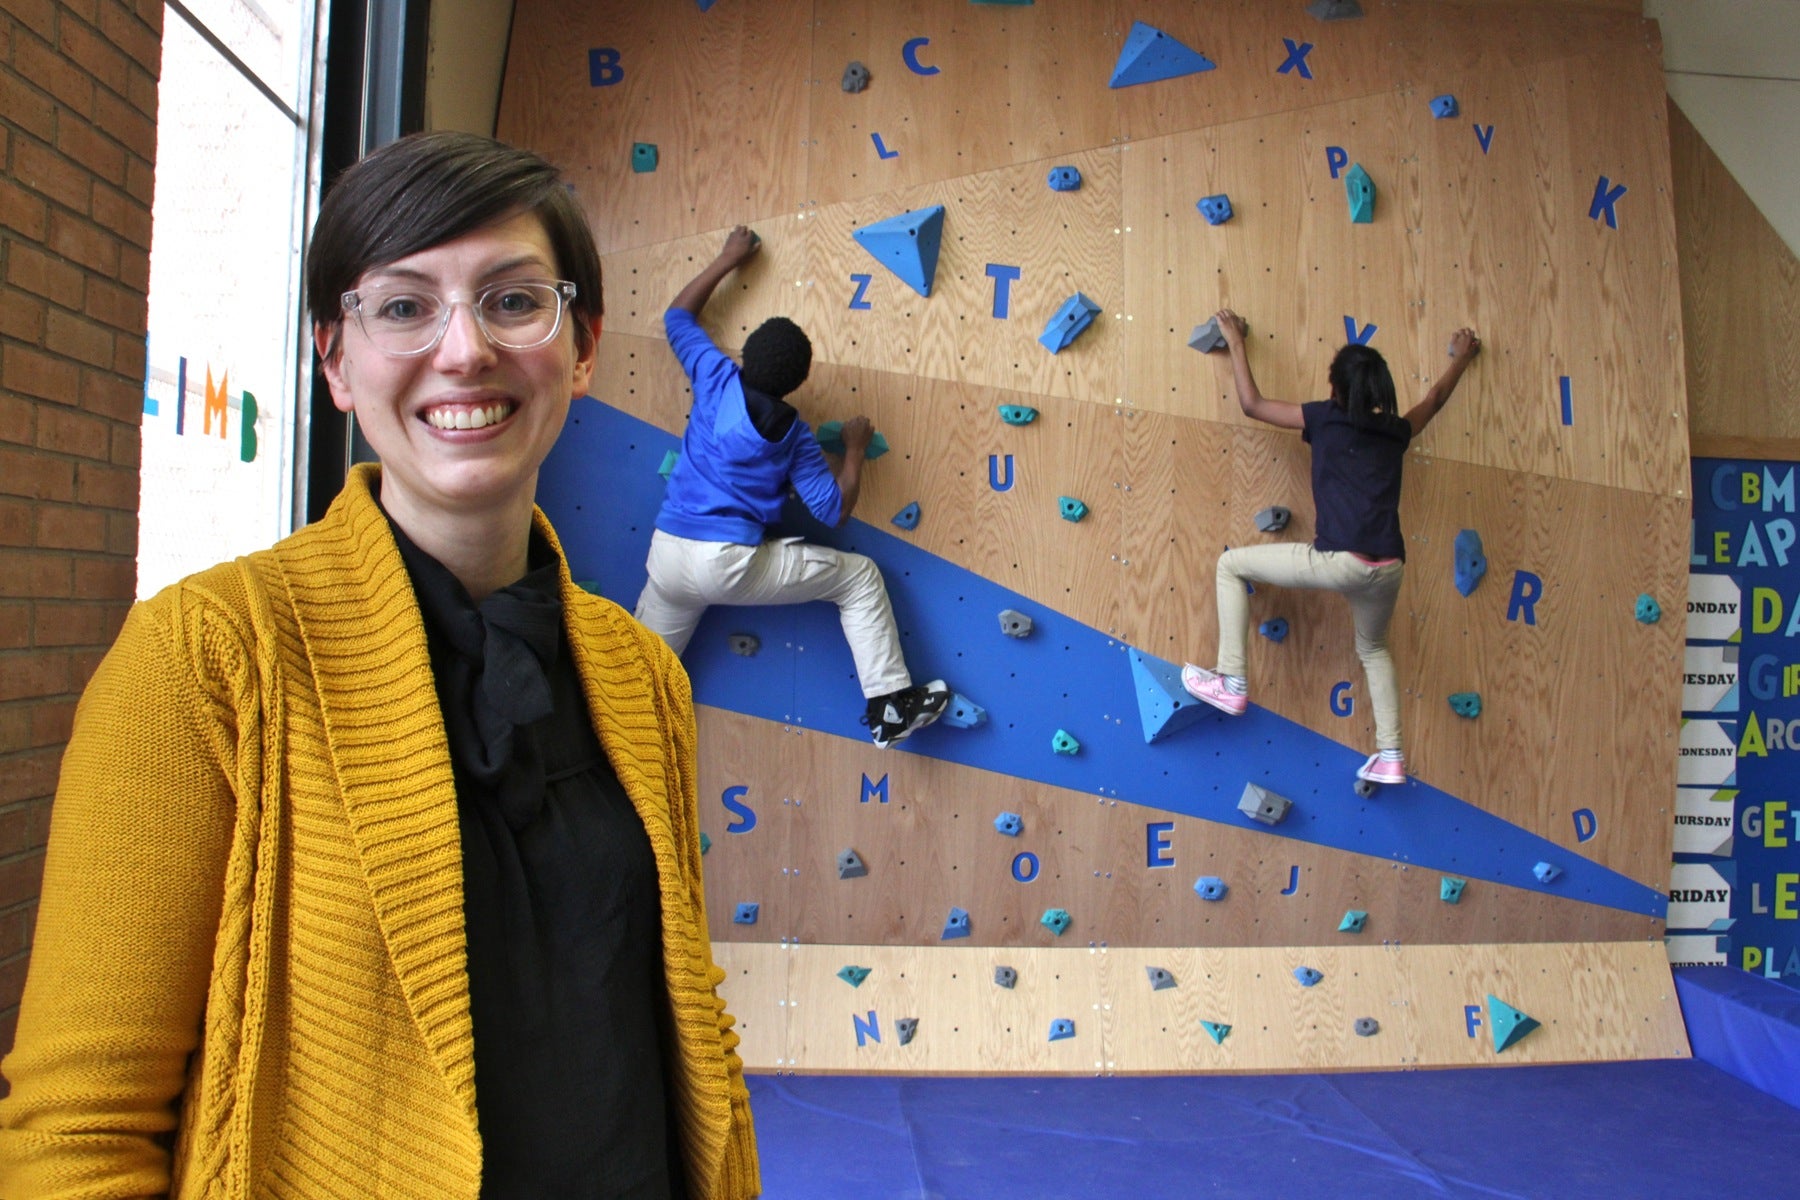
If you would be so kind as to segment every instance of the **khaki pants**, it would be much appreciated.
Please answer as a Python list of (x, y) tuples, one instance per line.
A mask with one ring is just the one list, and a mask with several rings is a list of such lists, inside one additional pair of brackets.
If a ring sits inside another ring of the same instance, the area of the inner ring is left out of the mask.
[(1348, 552), (1326, 552), (1298, 542), (1234, 548), (1219, 556), (1216, 575), (1220, 634), (1216, 668), (1220, 674), (1245, 676), (1249, 612), (1246, 582), (1294, 588), (1329, 590), (1343, 594), (1351, 608), (1355, 632), (1355, 648), (1365, 672), (1375, 719), (1377, 749), (1401, 749), (1399, 692), (1395, 667), (1386, 641), (1404, 572), (1403, 561), (1373, 565)]
[(647, 559), (648, 581), (637, 603), (635, 616), (681, 654), (706, 608), (714, 604), (743, 605), (789, 604), (825, 599), (837, 605), (865, 698), (883, 696), (911, 686), (892, 609), (878, 568), (869, 558), (792, 538), (753, 546), (688, 539), (655, 530)]

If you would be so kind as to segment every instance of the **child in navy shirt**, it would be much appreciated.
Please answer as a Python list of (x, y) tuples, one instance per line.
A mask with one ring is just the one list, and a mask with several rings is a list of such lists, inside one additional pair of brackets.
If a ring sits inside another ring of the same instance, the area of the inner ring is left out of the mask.
[(1233, 716), (1247, 710), (1245, 651), (1248, 629), (1247, 582), (1332, 590), (1345, 596), (1352, 610), (1356, 651), (1366, 673), (1375, 720), (1377, 750), (1356, 773), (1372, 783), (1403, 783), (1406, 777), (1396, 674), (1387, 636), (1404, 571), (1405, 548), (1398, 515), (1405, 450), (1447, 401), (1481, 344), (1472, 330), (1463, 327), (1450, 337), (1450, 365), (1405, 417), (1398, 416), (1396, 388), (1382, 355), (1365, 345), (1344, 345), (1329, 367), (1330, 399), (1297, 405), (1264, 398), (1252, 377), (1244, 341), (1246, 323), (1228, 308), (1215, 317), (1229, 349), (1240, 407), (1247, 416), (1284, 428), (1298, 429), (1312, 448), (1311, 481), (1316, 514), (1314, 543), (1261, 544), (1227, 551), (1217, 560), (1216, 581), (1219, 621), (1219, 654), (1213, 672), (1188, 663), (1182, 683), (1193, 696)]
[(938, 718), (951, 696), (942, 679), (914, 687), (904, 661), (892, 609), (878, 568), (869, 558), (792, 538), (765, 541), (767, 527), (777, 521), (790, 488), (825, 525), (839, 526), (849, 519), (858, 499), (861, 470), (873, 431), (866, 416), (845, 421), (843, 461), (834, 467), (825, 457), (811, 429), (785, 397), (803, 383), (811, 368), (811, 344), (804, 331), (785, 317), (771, 317), (745, 340), (741, 367), (717, 349), (696, 318), (721, 280), (757, 252), (761, 241), (743, 225), (732, 229), (719, 255), (679, 292), (664, 315), (668, 342), (692, 384), (693, 402), (680, 456), (670, 475), (647, 559), (648, 581), (637, 603), (636, 617), (681, 653), (706, 608), (713, 604), (761, 605), (827, 600), (837, 605), (867, 704), (863, 718), (877, 747), (886, 747)]

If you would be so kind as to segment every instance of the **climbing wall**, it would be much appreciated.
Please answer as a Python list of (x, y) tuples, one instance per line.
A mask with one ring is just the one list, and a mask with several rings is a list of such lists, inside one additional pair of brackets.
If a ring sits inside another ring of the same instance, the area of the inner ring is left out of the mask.
[[(755, 1069), (991, 1072), (1275, 1070), (1606, 1059), (1687, 1053), (1662, 946), (1680, 705), (1681, 622), (1638, 619), (1686, 595), (1688, 440), (1667, 120), (1656, 31), (1630, 4), (1371, 2), (1359, 18), (1323, 21), (1301, 2), (736, 0), (671, 5), (520, 0), (512, 36), (498, 132), (566, 165), (605, 255), (607, 313), (593, 400), (578, 404), (540, 485), (579, 579), (630, 608), (690, 395), (660, 333), (663, 307), (741, 221), (762, 235), (763, 252), (715, 293), (704, 324), (729, 349), (768, 315), (789, 314), (811, 333), (816, 367), (796, 400), (812, 425), (868, 413), (892, 449), (866, 469), (857, 521), (829, 532), (796, 513), (791, 531), (869, 554), (883, 567), (915, 678), (947, 678), (961, 713), (886, 752), (868, 745), (850, 658), (829, 607), (713, 609), (686, 655), (699, 706), (710, 928)], [(1382, 350), (1409, 405), (1441, 370), (1450, 331), (1472, 324), (1487, 348), (1406, 463), (1408, 574), (1393, 627), (1412, 781), (1363, 796), (1352, 785), (1374, 733), (1345, 605), (1333, 596), (1258, 588), (1252, 621), (1286, 623), (1284, 638), (1251, 637), (1252, 711), (1236, 720), (1193, 707), (1170, 671), (1215, 655), (1214, 560), (1223, 547), (1312, 538), (1307, 447), (1240, 416), (1224, 356), (1189, 349), (1189, 334), (1223, 304), (1247, 317), (1258, 383), (1282, 400), (1319, 399), (1329, 358), (1348, 339)], [(878, 231), (942, 208), (936, 257), (885, 258)], [(1478, 533), (1487, 571), (1467, 596), (1456, 586), (1454, 545)], [(1274, 825), (1240, 811), (1249, 784), (1287, 805)], [(1369, 220), (1355, 221), (1347, 182), (1359, 166), (1375, 191)], [(1092, 320), (1069, 341), (1055, 331), (1077, 295)], [(1286, 529), (1261, 533), (1255, 516), (1273, 504), (1292, 510)], [(1222, 194), (1233, 215), (1212, 224), (1196, 202)], [(860, 92), (841, 85), (852, 60), (869, 70)], [(1452, 694), (1479, 695), (1478, 717), (1452, 710)]]

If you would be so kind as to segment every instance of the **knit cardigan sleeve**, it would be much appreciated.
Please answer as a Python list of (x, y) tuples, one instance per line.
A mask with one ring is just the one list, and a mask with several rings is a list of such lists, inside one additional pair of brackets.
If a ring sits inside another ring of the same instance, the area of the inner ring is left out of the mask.
[(255, 796), (260, 765), (257, 690), (247, 631), (189, 580), (136, 607), (84, 693), (65, 754), (53, 810), (33, 952), (13, 1049), (3, 1065), (12, 1090), (0, 1107), (0, 1196), (51, 1199), (165, 1194), (170, 1186), (169, 1139), (200, 1031), (220, 921), (225, 877), (233, 865), (240, 788)]

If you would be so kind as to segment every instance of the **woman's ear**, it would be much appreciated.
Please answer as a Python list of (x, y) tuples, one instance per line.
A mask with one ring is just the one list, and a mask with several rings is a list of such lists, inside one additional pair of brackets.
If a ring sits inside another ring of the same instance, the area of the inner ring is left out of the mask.
[(327, 324), (319, 322), (314, 325), (313, 335), (315, 345), (334, 405), (340, 412), (349, 413), (353, 411), (352, 395), (342, 356), (341, 336), (343, 327), (341, 322)]

